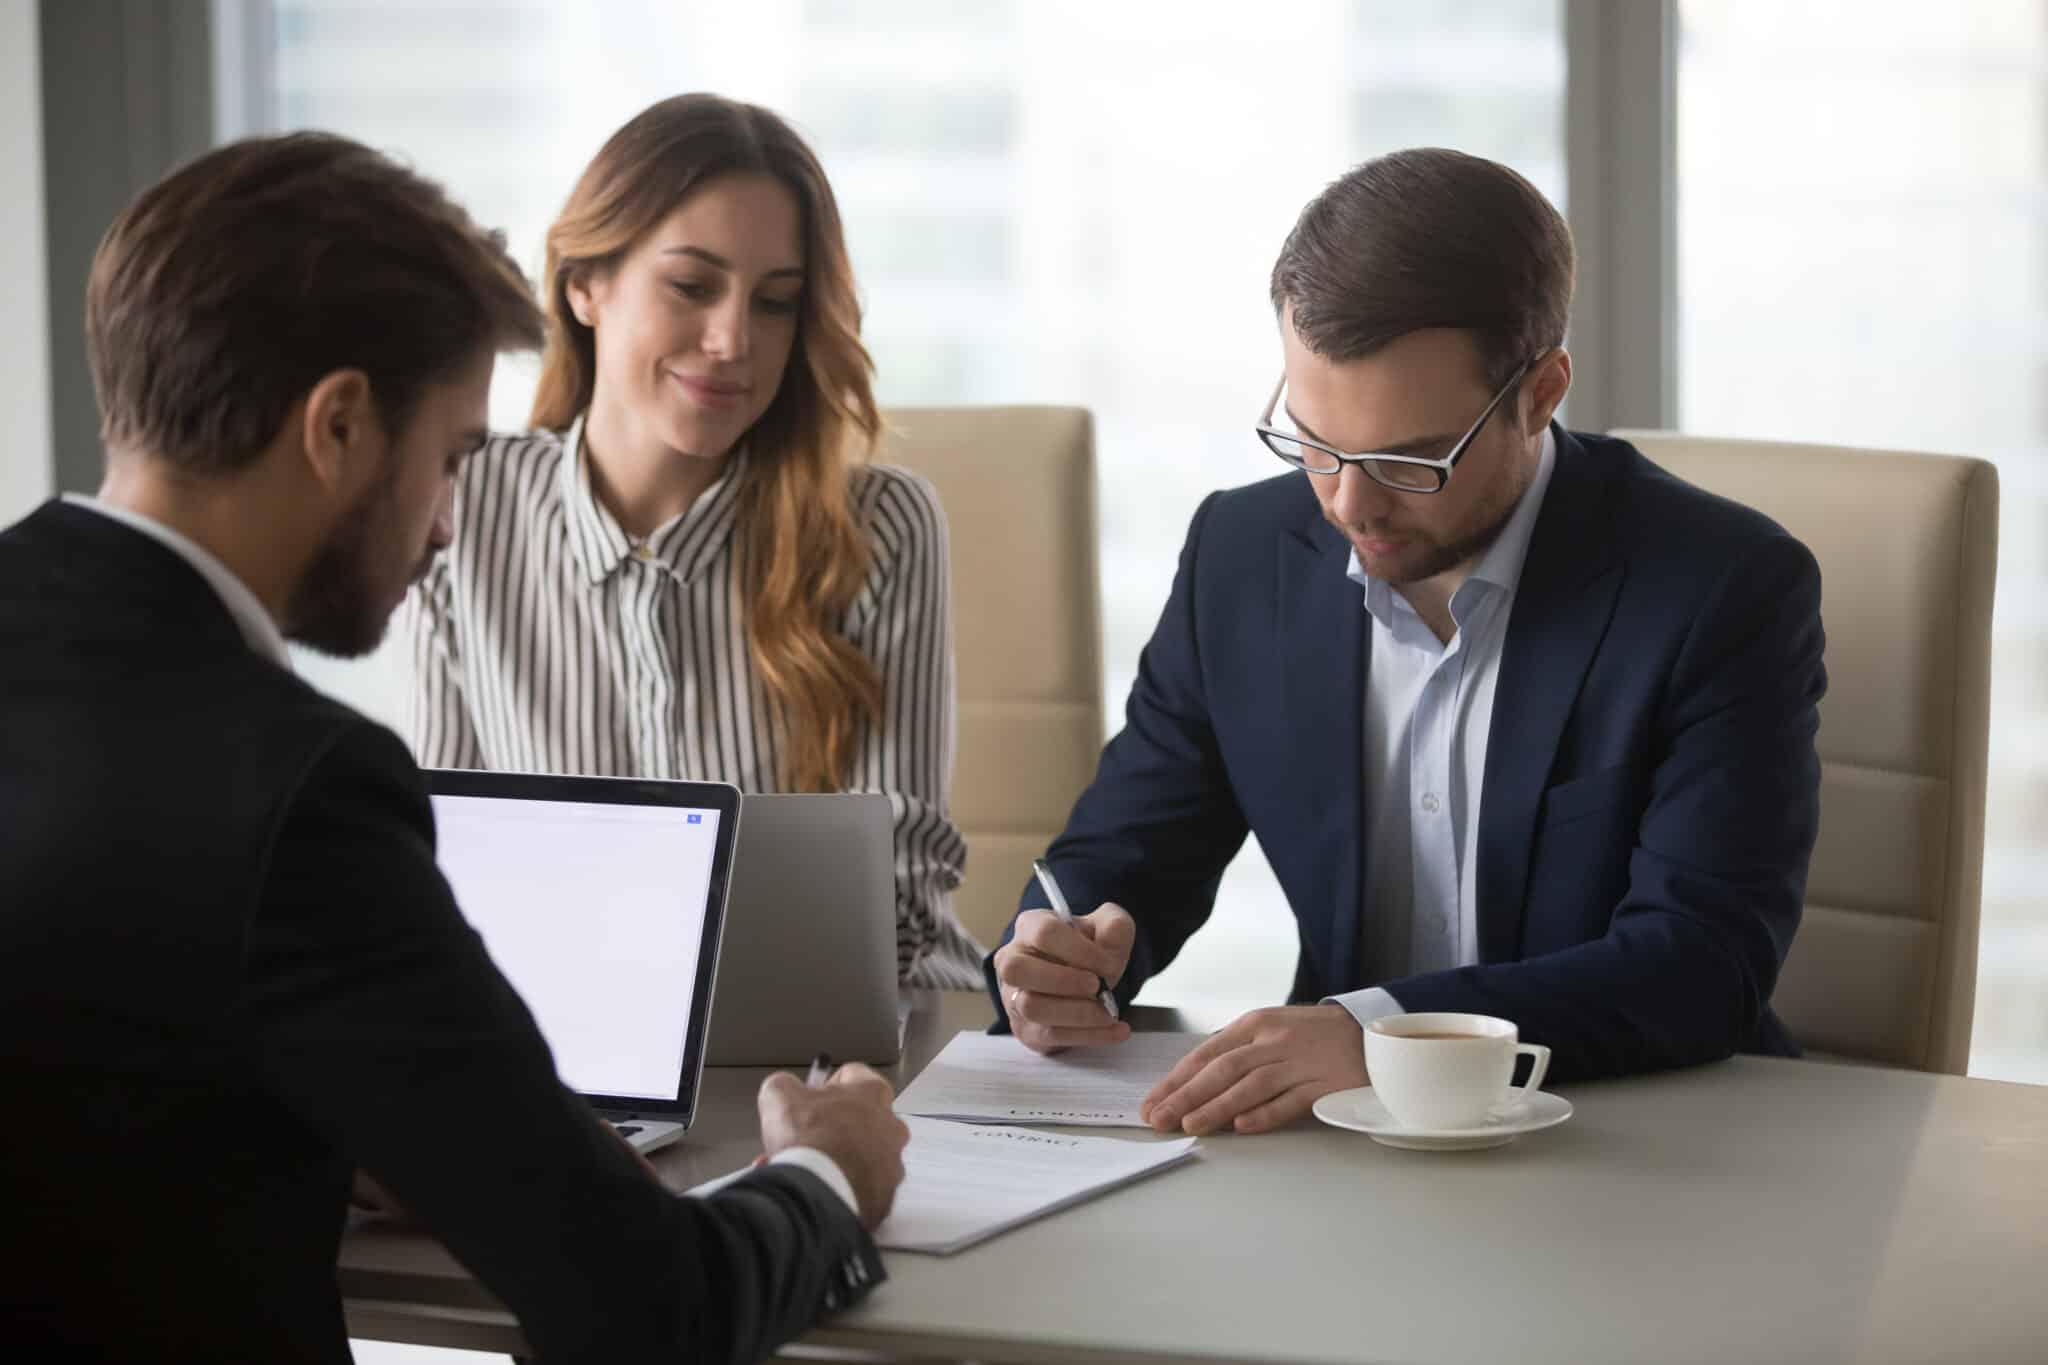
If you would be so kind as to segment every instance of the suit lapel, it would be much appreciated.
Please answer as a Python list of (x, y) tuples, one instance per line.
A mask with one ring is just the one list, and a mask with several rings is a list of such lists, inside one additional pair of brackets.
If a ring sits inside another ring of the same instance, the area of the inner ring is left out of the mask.
[(1348, 546), (1317, 514), (1307, 527), (1280, 536), (1278, 581), (1288, 739), (1286, 783), (1293, 789), (1300, 833), (1308, 844), (1308, 866), (1332, 869), (1323, 906), (1296, 906), (1298, 915), (1329, 914), (1322, 989), (1336, 991), (1354, 987), (1366, 843), (1362, 792), (1364, 676), (1368, 643), (1361, 589), (1347, 578)]
[(1488, 963), (1515, 960), (1521, 953), (1523, 917), (1536, 817), (1570, 713), (1607, 627), (1622, 575), (1607, 517), (1613, 474), (1561, 427), (1556, 427), (1556, 462), (1516, 592), (1502, 656), (1485, 762), (1476, 867), (1480, 961)]

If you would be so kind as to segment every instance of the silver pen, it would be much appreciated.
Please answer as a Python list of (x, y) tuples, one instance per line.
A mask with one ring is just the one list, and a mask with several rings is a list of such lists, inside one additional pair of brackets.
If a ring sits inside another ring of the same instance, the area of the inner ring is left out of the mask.
[[(1047, 863), (1040, 859), (1034, 859), (1032, 864), (1035, 878), (1045, 893), (1054, 912), (1062, 922), (1071, 925), (1075, 923), (1075, 918), (1060, 887)], [(1113, 1021), (1120, 1019), (1120, 1011), (1107, 982), (1098, 976), (1098, 1001)]]

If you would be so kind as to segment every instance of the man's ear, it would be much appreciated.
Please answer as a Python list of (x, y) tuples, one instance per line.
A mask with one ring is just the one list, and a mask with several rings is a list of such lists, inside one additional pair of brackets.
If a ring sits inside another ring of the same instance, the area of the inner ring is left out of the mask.
[(1532, 433), (1539, 432), (1545, 428), (1568, 392), (1571, 381), (1571, 364), (1568, 352), (1559, 346), (1546, 354), (1531, 369), (1521, 386), (1520, 402), (1526, 406), (1522, 430)]
[(381, 425), (372, 400), (372, 387), (368, 376), (359, 369), (347, 369), (330, 372), (315, 385), (304, 400), (301, 423), (303, 457), (316, 480), (330, 492), (350, 490), (381, 464)]

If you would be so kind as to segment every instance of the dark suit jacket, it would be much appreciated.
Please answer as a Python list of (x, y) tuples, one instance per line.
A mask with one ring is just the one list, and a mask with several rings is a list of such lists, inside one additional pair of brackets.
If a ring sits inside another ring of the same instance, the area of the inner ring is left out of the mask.
[[(1475, 1011), (1516, 1020), (1525, 1039), (1553, 1048), (1552, 1075), (1564, 1079), (1702, 1062), (1740, 1050), (1795, 1051), (1767, 1004), (1798, 921), (1818, 816), (1817, 705), (1825, 689), (1818, 567), (1808, 550), (1765, 517), (1668, 476), (1623, 442), (1556, 429), (1557, 459), (1513, 603), (1493, 711), (1476, 841), (1479, 965), (1380, 982), (1362, 980), (1358, 954), (1366, 868), (1362, 724), (1369, 629), (1343, 537), (1324, 522), (1306, 478), (1291, 474), (1207, 498), (1194, 517), (1168, 604), (1141, 661), (1126, 720), (1048, 857), (1076, 909), (1116, 900), (1138, 921), (1137, 947), (1116, 994), (1128, 1001), (1209, 916), (1220, 873), (1251, 831), (1271, 864), (1299, 923), (1296, 1002), (1383, 984), (1408, 1011)], [(1022, 907), (1046, 904), (1031, 886)]]
[(516, 1313), (541, 1359), (755, 1360), (882, 1275), (872, 1244), (846, 1207), (810, 1173), (773, 1167), (704, 1202), (659, 1189), (562, 1084), (529, 1014), (463, 919), (435, 865), (431, 811), (415, 766), (397, 738), (251, 652), (211, 588), (169, 549), (89, 510), (52, 503), (0, 537), (0, 1089), (11, 1117), (0, 1129), (0, 1354), (13, 1358), (344, 1360), (348, 1355), (334, 1272), (352, 1167), (368, 1169)]

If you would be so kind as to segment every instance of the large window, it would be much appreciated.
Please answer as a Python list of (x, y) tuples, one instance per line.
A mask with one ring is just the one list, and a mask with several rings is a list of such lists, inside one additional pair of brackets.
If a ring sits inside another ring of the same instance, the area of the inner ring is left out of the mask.
[[(1420, 143), (1444, 143), (1513, 163), (1562, 204), (1563, 27), (1556, 0), (1477, 0), (1421, 6), (1399, 0), (1278, 0), (1250, 9), (1158, 0), (760, 0), (721, 6), (616, 0), (557, 5), (405, 0), (277, 0), (272, 113), (278, 126), (331, 128), (396, 151), (447, 185), (537, 268), (542, 231), (609, 130), (658, 97), (700, 88), (762, 102), (790, 116), (815, 143), (842, 199), (885, 403), (1047, 402), (1086, 405), (1097, 416), (1107, 697), (1115, 726), (1142, 645), (1164, 600), (1188, 517), (1205, 492), (1281, 472), (1249, 432), (1280, 364), (1265, 275), (1296, 212), (1328, 179), (1369, 154)], [(1147, 997), (1265, 1004), (1284, 997), (1295, 956), (1295, 927), (1263, 861), (1250, 849), (1228, 877), (1217, 917)], [(385, 718), (402, 718), (405, 685), (398, 659), (341, 667), (312, 663), (315, 675)], [(533, 381), (531, 366), (504, 366), (493, 403), (497, 423), (520, 424)]]
[(2048, 1082), (2048, 654), (2048, 217), (2048, 5), (2039, 0), (1989, 0), (1933, 5), (1904, 0), (1787, 4), (1772, 0), (1682, 0), (1679, 72), (1680, 422), (1689, 431), (1962, 453), (1996, 461), (2002, 488), (1999, 578), (1995, 619), (1991, 771), (1973, 1074)]
[[(1342, 167), (1388, 147), (1441, 142), (1510, 161), (1563, 203), (1564, 0), (1276, 0), (1250, 10), (1148, 0), (763, 0), (720, 6), (629, 0), (274, 0), (269, 122), (338, 129), (393, 150), (443, 180), (536, 266), (543, 227), (604, 135), (656, 97), (712, 89), (781, 109), (815, 142), (842, 197), (885, 403), (1059, 402), (1087, 405), (1098, 418), (1106, 678), (1112, 726), (1165, 591), (1188, 515), (1203, 492), (1275, 472), (1247, 430), (1278, 361), (1264, 272), (1299, 206)], [(1896, 1), (1678, 0), (1679, 426), (1692, 431), (1966, 452), (1999, 462), (2004, 494), (1976, 1072), (2048, 1080), (2048, 742), (2048, 522), (2048, 405), (2042, 380), (2048, 349), (2048, 0)], [(1159, 996), (1240, 1003), (1276, 998), (1294, 955), (1294, 929), (1262, 860), (1250, 849), (1228, 877), (1218, 917), (1158, 985)], [(391, 656), (310, 671), (376, 714), (401, 718), (403, 670)], [(505, 365), (494, 398), (494, 420), (518, 425), (534, 380), (531, 364)]]

